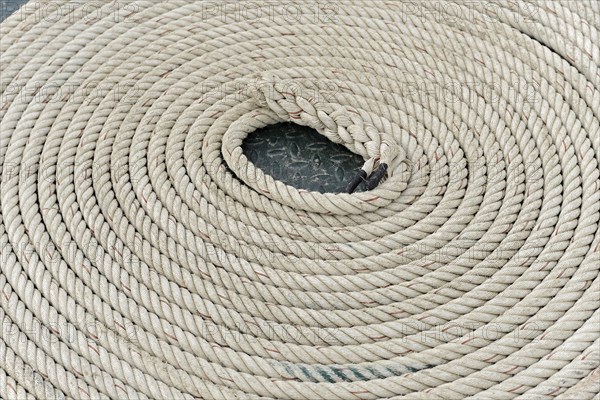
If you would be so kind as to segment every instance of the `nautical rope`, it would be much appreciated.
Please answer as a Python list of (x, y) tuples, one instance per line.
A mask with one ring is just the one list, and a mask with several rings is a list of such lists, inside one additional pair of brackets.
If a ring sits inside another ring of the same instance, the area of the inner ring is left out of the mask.
[[(27, 3), (0, 25), (1, 120), (0, 275), (0, 398), (153, 399), (361, 399), (394, 398), (426, 399), (593, 398), (600, 390), (600, 178), (600, 4), (596, 0), (511, 2), (380, 1), (276, 2), (142, 1), (39, 1)], [(240, 145), (252, 131), (284, 120), (306, 125), (365, 158), (357, 184), (366, 179), (369, 190), (352, 193), (316, 193), (291, 187), (263, 173), (246, 158)]]

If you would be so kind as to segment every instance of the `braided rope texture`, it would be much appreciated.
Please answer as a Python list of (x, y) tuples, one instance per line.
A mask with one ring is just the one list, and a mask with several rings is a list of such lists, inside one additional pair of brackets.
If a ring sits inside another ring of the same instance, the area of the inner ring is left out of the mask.
[[(7, 399), (237, 399), (366, 399), (389, 398), (433, 399), (592, 398), (600, 391), (600, 171), (600, 3), (594, 1), (404, 2), (400, 1), (272, 2), (142, 1), (131, 2), (30, 2), (0, 25), (1, 76), (0, 319), (0, 397)], [(240, 144), (253, 131), (285, 120), (308, 126), (364, 158), (367, 175), (387, 163), (387, 178), (372, 190), (358, 193), (319, 193), (296, 189), (266, 175), (246, 159)]]

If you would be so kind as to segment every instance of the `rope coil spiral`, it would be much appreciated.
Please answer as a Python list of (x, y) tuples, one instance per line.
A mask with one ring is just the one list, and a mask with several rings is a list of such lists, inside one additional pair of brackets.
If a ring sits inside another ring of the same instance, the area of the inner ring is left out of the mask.
[[(600, 390), (600, 3), (593, 1), (532, 1), (462, 2), (343, 1), (323, 3), (285, 2), (322, 11), (293, 22), (276, 2), (268, 16), (237, 18), (224, 14), (219, 1), (139, 1), (131, 2), (30, 2), (0, 25), (0, 176), (0, 321), (0, 398), (153, 399), (232, 398), (324, 399), (593, 398)], [(367, 192), (322, 194), (293, 188), (263, 173), (246, 158), (240, 144), (252, 131), (284, 120), (308, 126), (365, 158), (361, 180), (376, 175)]]

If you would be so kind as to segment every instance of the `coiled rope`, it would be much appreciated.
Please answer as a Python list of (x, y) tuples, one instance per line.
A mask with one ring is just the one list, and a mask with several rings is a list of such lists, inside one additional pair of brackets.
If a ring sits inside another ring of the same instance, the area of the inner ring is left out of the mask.
[[(600, 7), (597, 1), (463, 2), (344, 1), (324, 3), (293, 2), (261, 4), (169, 0), (125, 2), (36, 2), (27, 4), (1, 24), (1, 164), (0, 398), (182, 399), (186, 398), (367, 399), (399, 397), (428, 399), (591, 398), (600, 391), (600, 283), (599, 184), (600, 112)], [(250, 164), (239, 146), (252, 131), (283, 120), (307, 125), (365, 158), (361, 180), (378, 173), (388, 178), (362, 193), (312, 193), (284, 185)]]

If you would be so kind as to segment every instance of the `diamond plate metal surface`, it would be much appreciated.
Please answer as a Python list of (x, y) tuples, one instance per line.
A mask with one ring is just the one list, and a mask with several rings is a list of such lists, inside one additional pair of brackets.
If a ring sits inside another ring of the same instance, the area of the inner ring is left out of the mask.
[[(291, 123), (282, 123), (263, 128), (252, 133), (244, 141), (242, 146), (245, 154), (251, 162), (276, 179), (297, 188), (324, 193), (333, 193), (344, 192), (347, 184), (355, 175), (364, 162), (361, 156), (351, 152), (343, 146), (332, 142), (328, 139), (310, 128)], [(358, 191), (364, 190), (363, 185), (359, 185)]]

